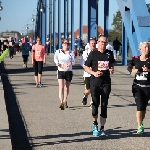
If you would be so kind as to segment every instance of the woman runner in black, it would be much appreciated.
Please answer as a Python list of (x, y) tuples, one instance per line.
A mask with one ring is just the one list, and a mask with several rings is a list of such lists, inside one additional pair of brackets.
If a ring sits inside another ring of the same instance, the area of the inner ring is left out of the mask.
[(144, 131), (144, 126), (143, 121), (145, 117), (146, 112), (146, 108), (148, 104), (148, 102), (150, 98), (150, 58), (148, 55), (149, 51), (148, 47), (148, 43), (146, 42), (141, 42), (139, 45), (139, 49), (141, 53), (141, 55), (139, 56), (134, 56), (129, 64), (127, 69), (130, 73), (131, 72), (135, 73), (135, 78), (133, 82), (132, 89), (133, 96), (134, 96), (137, 107), (136, 117), (138, 126), (137, 134), (142, 134)]

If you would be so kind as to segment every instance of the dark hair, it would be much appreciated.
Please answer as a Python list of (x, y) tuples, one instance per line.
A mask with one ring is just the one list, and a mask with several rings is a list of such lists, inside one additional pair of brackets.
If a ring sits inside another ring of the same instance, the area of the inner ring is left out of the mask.
[(62, 42), (63, 45), (64, 41), (67, 41), (69, 44), (69, 39), (63, 39)]

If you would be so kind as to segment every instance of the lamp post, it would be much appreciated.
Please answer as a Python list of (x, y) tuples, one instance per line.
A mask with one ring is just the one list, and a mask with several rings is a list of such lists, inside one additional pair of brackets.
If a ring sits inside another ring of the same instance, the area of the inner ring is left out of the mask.
[(28, 32), (29, 28), (27, 23), (27, 27), (25, 28), (27, 32), (26, 33), (27, 37), (28, 36)]
[(0, 11), (4, 10), (3, 9), (2, 5), (1, 4), (2, 2), (0, 0)]
[[(4, 10), (3, 9), (2, 5), (1, 4), (2, 2), (0, 0), (0, 11)], [(0, 19), (1, 21), (1, 16)]]
[(39, 12), (40, 10), (40, 22), (41, 36), (40, 34), (42, 43), (44, 46), (46, 43), (46, 22), (47, 8), (46, 10), (47, 4), (47, 0), (41, 0), (40, 7)]
[(27, 24), (25, 28), (27, 32), (27, 37), (28, 35), (29, 25), (34, 25), (32, 24)]
[(31, 21), (33, 22), (33, 35), (32, 40), (34, 40), (35, 39), (34, 34), (35, 30), (34, 25), (35, 20), (34, 16), (35, 16), (37, 15), (32, 15)]
[(49, 0), (49, 34), (50, 46), (49, 50), (51, 51), (49, 51), (51, 55), (52, 49), (52, 0)]

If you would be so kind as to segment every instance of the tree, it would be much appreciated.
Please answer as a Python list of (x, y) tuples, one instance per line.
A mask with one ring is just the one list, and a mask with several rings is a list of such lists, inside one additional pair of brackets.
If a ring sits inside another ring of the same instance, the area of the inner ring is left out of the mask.
[(113, 29), (108, 31), (110, 32), (108, 33), (109, 35), (109, 41), (112, 42), (113, 42), (113, 41), (117, 36), (118, 38), (118, 40), (121, 41), (122, 39), (122, 19), (120, 11), (118, 10), (114, 16), (113, 14), (113, 21), (111, 25), (113, 26)]

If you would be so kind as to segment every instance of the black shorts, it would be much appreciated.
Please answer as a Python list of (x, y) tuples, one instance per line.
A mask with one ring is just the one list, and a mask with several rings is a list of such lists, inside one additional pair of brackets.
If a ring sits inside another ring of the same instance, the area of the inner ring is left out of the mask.
[(83, 77), (84, 81), (85, 89), (88, 90), (90, 89), (90, 77)]
[(65, 79), (67, 81), (71, 82), (73, 76), (73, 72), (71, 71), (59, 71), (58, 69), (57, 74), (57, 78), (60, 79)]
[(139, 85), (133, 84), (132, 87), (132, 92), (135, 99), (135, 100), (137, 107), (137, 111), (145, 111), (148, 104), (148, 102), (150, 98), (150, 87), (140, 87)]

